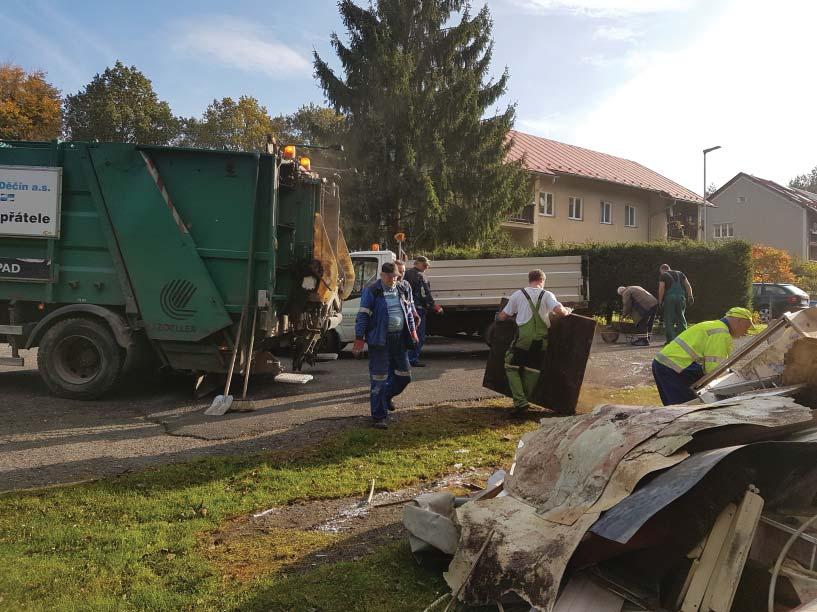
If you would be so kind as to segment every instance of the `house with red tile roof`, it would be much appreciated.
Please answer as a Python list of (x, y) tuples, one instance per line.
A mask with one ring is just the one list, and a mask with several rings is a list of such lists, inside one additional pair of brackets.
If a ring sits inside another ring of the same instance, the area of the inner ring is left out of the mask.
[(710, 196), (709, 201), (715, 206), (707, 211), (708, 230), (706, 239), (717, 241), (739, 238), (754, 243), (764, 244), (785, 250), (797, 259), (817, 261), (817, 194), (799, 189), (785, 187), (773, 181), (740, 172)]
[(502, 225), (520, 244), (529, 245), (551, 238), (559, 242), (638, 242), (662, 240), (669, 238), (698, 238), (703, 199), (692, 191), (636, 162), (583, 148), (512, 130), (509, 160), (520, 160), (531, 175), (533, 202), (507, 219)]

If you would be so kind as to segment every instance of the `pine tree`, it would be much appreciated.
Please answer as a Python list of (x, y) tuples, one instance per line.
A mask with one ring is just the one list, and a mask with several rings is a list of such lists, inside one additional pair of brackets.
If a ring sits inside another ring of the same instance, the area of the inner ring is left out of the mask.
[[(486, 116), (492, 106), (505, 91), (509, 77), (507, 70), (496, 80), (487, 79), (492, 53), (492, 22), (487, 6), (472, 17), (469, 3), (463, 0), (378, 0), (368, 8), (361, 8), (351, 0), (341, 0), (338, 5), (350, 40), (344, 44), (335, 33), (331, 41), (345, 73), (339, 77), (316, 52), (315, 73), (331, 105), (348, 117), (350, 159), (359, 172), (354, 198), (346, 194), (344, 205), (358, 228), (367, 226), (371, 238), (391, 236), (396, 231), (406, 231), (414, 246), (435, 246), (447, 243), (471, 243), (492, 234), (504, 214), (523, 206), (529, 198), (528, 177), (519, 163), (505, 163), (509, 132), (516, 114), (512, 105), (499, 114)], [(378, 228), (383, 234), (371, 234)]]

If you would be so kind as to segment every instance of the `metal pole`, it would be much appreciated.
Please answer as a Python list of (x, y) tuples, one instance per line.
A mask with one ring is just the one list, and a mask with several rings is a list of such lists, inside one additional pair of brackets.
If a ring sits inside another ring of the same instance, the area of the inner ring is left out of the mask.
[(707, 242), (707, 237), (706, 233), (707, 229), (707, 204), (706, 206), (707, 199), (706, 188), (707, 190), (706, 171), (706, 158), (707, 152), (705, 149), (703, 152), (703, 209), (702, 236), (702, 240)]
[(703, 192), (702, 238), (705, 242), (707, 238), (706, 233), (708, 229), (707, 193), (706, 172), (706, 157), (707, 153), (723, 148), (719, 145), (713, 147), (707, 148), (703, 150), (703, 177), (704, 181)]

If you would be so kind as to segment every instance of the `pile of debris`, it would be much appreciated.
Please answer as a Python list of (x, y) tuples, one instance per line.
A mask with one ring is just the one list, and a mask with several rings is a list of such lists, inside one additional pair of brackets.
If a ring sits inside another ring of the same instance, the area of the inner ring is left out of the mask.
[[(814, 346), (813, 331), (800, 330), (783, 338), (787, 350), (765, 337), (765, 348), (743, 353), (758, 364), (759, 354), (773, 349), (790, 368), (780, 366), (775, 383), (770, 377), (756, 378), (756, 387), (776, 387), (795, 366), (802, 380), (788, 386), (746, 393), (712, 402), (666, 407), (602, 405), (589, 414), (543, 420), (541, 428), (521, 438), (510, 472), (496, 474), (486, 489), (463, 501), (444, 494), (422, 496), (403, 514), (414, 552), (420, 555), (432, 548), (453, 556), (444, 578), (452, 589), (452, 600), (475, 604), (496, 604), (499, 608), (567, 612), (618, 612), (625, 610), (707, 612), (792, 610), (817, 598), (817, 506), (817, 412), (813, 412), (815, 360), (802, 361)], [(738, 366), (733, 361), (720, 374), (734, 387)], [(743, 368), (741, 386), (752, 382)], [(705, 393), (720, 395), (711, 384)]]

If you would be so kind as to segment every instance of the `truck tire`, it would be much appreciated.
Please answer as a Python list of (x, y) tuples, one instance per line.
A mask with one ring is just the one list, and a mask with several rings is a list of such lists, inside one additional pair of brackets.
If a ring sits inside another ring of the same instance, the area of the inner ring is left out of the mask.
[(327, 331), (323, 334), (319, 342), (317, 352), (320, 353), (340, 353), (342, 346), (339, 335), (335, 329)]
[(68, 318), (57, 321), (45, 332), (39, 345), (38, 364), (40, 375), (52, 393), (61, 398), (86, 400), (99, 398), (113, 387), (122, 371), (124, 360), (124, 352), (117, 343), (109, 327), (103, 322), (87, 318)]

